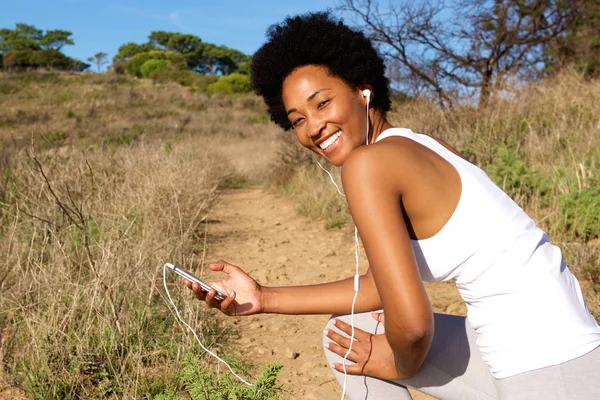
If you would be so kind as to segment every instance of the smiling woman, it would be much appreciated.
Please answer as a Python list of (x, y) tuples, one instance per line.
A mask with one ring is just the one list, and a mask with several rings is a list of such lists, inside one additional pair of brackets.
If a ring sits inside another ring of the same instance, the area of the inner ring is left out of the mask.
[[(476, 167), (444, 141), (393, 126), (385, 119), (390, 103), (384, 64), (367, 38), (323, 12), (289, 18), (269, 29), (269, 40), (252, 58), (252, 81), (255, 91), (265, 99), (272, 120), (286, 130), (293, 129), (301, 145), (342, 168), (342, 180), (349, 208), (362, 239), (371, 267), (360, 277), (310, 286), (284, 287), (263, 287), (236, 266), (220, 261), (210, 267), (229, 275), (228, 279), (212, 284), (230, 295), (222, 301), (216, 300), (214, 289), (207, 293), (188, 282), (197, 297), (228, 315), (246, 315), (257, 312), (291, 314), (343, 314), (330, 320), (323, 336), (325, 354), (339, 383), (346, 382), (350, 399), (409, 399), (408, 385), (442, 399), (569, 399), (600, 398), (600, 328), (585, 306), (579, 285), (562, 259), (561, 251), (521, 208)], [(422, 281), (440, 281), (453, 280), (468, 307), (468, 318), (433, 313)], [(354, 318), (355, 340), (349, 338), (354, 330), (348, 323)], [(347, 315), (351, 310), (360, 313), (353, 318)]]

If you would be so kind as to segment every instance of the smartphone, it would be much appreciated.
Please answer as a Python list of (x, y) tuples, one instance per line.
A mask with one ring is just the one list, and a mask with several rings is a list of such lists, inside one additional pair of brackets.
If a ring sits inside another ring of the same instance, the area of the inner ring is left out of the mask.
[(223, 300), (228, 296), (221, 292), (207, 283), (196, 277), (187, 271), (179, 267), (169, 263), (167, 263), (164, 265), (172, 270), (172, 271), (186, 279), (192, 282), (198, 283), (203, 291), (207, 292), (214, 288), (216, 292), (215, 298), (219, 300)]

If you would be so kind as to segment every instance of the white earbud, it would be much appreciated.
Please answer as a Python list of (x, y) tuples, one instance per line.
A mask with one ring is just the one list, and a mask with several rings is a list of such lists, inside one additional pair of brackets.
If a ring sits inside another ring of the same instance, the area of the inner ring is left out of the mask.
[(371, 91), (368, 89), (366, 89), (362, 91), (363, 95), (363, 97), (367, 98), (368, 101), (370, 101)]

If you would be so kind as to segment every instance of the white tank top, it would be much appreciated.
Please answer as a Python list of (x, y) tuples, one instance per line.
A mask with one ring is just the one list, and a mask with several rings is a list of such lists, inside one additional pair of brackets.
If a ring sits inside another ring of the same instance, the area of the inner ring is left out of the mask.
[(562, 259), (561, 250), (550, 243), (548, 237), (516, 203), (488, 178), (484, 171), (453, 153), (429, 136), (414, 133), (408, 129), (393, 128), (384, 131), (376, 141), (392, 136), (402, 136), (417, 142), (433, 151), (453, 165), (459, 174), (462, 184), (462, 192), (456, 209), (444, 227), (432, 238), (411, 241), (421, 276), (425, 282), (442, 281), (453, 279), (467, 306), (469, 323), (477, 333), (477, 344), (494, 377), (498, 379), (560, 363), (582, 356), (600, 345), (600, 328), (586, 307), (579, 284)]

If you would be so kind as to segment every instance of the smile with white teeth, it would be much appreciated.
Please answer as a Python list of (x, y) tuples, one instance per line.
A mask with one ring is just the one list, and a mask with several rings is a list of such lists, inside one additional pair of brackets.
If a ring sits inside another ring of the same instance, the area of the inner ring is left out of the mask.
[(319, 144), (319, 147), (324, 150), (325, 150), (329, 147), (341, 136), (342, 132), (343, 131), (338, 131), (337, 133), (333, 135), (329, 138), (323, 142)]

